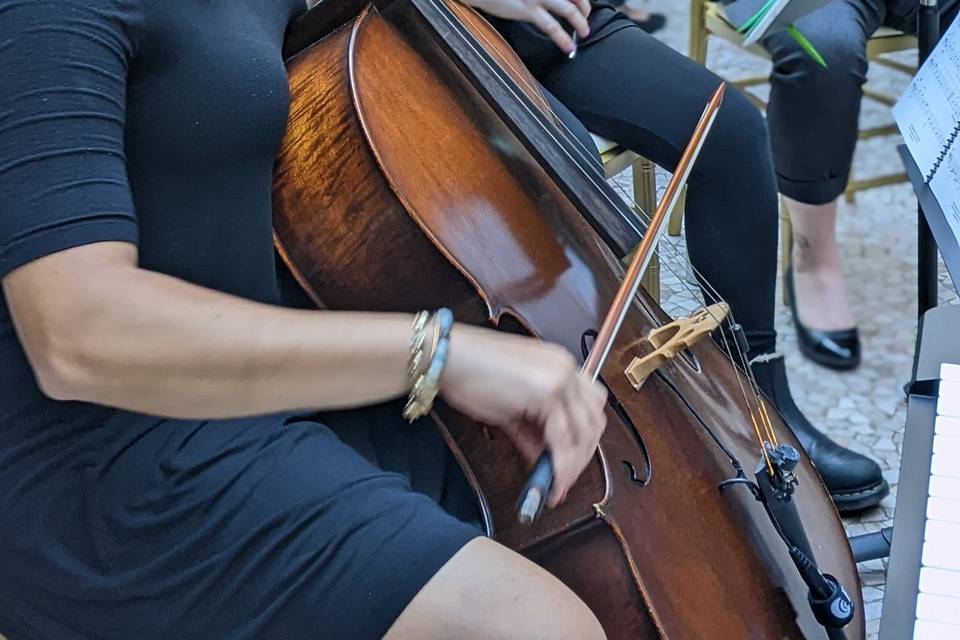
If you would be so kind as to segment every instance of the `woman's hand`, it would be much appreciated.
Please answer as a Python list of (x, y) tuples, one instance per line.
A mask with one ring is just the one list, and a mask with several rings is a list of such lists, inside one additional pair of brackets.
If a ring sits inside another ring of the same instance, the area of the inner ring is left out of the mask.
[(457, 324), (451, 335), (449, 359), (441, 381), (441, 393), (449, 404), (475, 419), (500, 428), (509, 435), (525, 458), (532, 464), (545, 448), (550, 450), (556, 474), (547, 504), (552, 507), (560, 503), (593, 456), (606, 423), (604, 408), (607, 394), (605, 389), (580, 372), (572, 356), (561, 347), (536, 340)]
[(567, 27), (561, 25), (557, 18), (563, 18), (577, 33), (582, 39), (590, 35), (586, 17), (590, 14), (590, 0), (460, 0), (464, 3), (490, 14), (501, 18), (531, 23), (537, 27), (565, 52), (570, 53), (576, 48)]

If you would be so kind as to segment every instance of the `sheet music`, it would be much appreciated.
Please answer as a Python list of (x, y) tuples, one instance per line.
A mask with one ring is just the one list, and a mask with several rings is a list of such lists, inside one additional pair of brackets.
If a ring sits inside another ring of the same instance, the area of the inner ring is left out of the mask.
[(934, 174), (929, 184), (934, 195), (939, 203), (954, 236), (960, 240), (960, 140), (950, 148)]
[(960, 120), (960, 22), (954, 22), (893, 108), (894, 118), (917, 165), (925, 177), (930, 174), (943, 148)]
[(923, 176), (930, 181), (930, 187), (941, 206), (954, 235), (960, 239), (960, 144), (960, 140), (954, 141), (960, 131), (960, 21), (955, 21), (948, 30), (893, 108), (894, 117), (908, 148)]

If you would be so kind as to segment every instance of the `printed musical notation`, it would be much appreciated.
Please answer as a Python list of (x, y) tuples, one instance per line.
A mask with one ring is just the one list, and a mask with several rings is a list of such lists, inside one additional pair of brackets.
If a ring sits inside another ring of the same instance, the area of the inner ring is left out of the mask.
[(960, 155), (955, 147), (951, 147), (941, 163), (929, 181), (929, 186), (940, 204), (949, 225), (955, 237), (960, 238)]
[(940, 205), (955, 236), (960, 240), (960, 142), (955, 143), (960, 135), (960, 21), (955, 20), (893, 108), (894, 117), (909, 150), (930, 188)]

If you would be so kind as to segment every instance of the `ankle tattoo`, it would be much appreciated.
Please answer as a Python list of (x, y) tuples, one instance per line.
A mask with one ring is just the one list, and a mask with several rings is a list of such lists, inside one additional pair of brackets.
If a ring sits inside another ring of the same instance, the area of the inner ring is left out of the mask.
[(801, 272), (807, 270), (811, 260), (812, 244), (809, 238), (802, 234), (794, 232), (793, 251), (793, 266), (795, 271)]

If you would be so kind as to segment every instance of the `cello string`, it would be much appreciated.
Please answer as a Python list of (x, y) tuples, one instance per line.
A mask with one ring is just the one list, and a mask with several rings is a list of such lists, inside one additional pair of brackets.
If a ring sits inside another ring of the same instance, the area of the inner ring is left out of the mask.
[[(764, 430), (772, 441), (775, 437), (772, 431), (772, 425), (769, 421), (762, 403), (758, 388), (754, 380), (750, 380), (748, 383), (758, 409), (760, 416), (760, 422), (764, 425)], [(754, 424), (755, 433), (761, 446), (761, 450), (765, 453), (765, 447), (763, 447), (763, 438), (760, 434), (760, 430), (757, 424), (757, 417), (754, 412), (754, 408), (750, 406), (746, 391), (743, 387), (743, 382), (740, 377), (740, 372), (736, 371), (737, 367), (734, 367), (745, 405), (751, 416), (751, 420)], [(491, 50), (497, 54), (502, 65), (510, 70), (523, 81), (528, 89), (536, 95), (540, 92), (533, 87), (531, 87), (524, 77), (524, 74), (518, 72), (509, 60), (504, 59), (490, 41), (486, 37), (481, 31), (480, 35)], [(573, 135), (562, 121), (554, 123), (559, 125), (567, 143), (572, 145), (579, 154), (582, 161), (587, 158), (587, 152), (585, 147), (576, 136)], [(722, 300), (708, 280), (692, 265), (690, 265), (696, 273), (702, 283), (704, 283), (712, 296), (719, 300)], [(488, 67), (501, 81), (505, 88), (517, 97), (516, 92), (507, 80), (500, 76), (500, 69), (493, 68), (487, 63)], [(569, 151), (556, 138), (552, 131), (541, 122), (539, 118), (536, 118), (545, 132), (553, 138), (569, 156)], [(721, 331), (727, 357), (733, 363), (735, 360), (726, 335)], [(740, 349), (738, 344), (735, 342), (744, 372), (751, 374), (749, 366), (744, 355)], [(690, 289), (684, 278), (675, 272), (669, 264), (665, 264), (667, 268), (686, 288)], [(643, 220), (642, 215), (646, 215), (643, 211), (634, 201), (633, 206)], [(457, 7), (456, 11), (460, 12), (461, 22), (466, 22), (468, 19), (461, 9)], [(629, 202), (633, 202), (631, 197), (625, 193), (621, 193), (622, 197)], [(592, 172), (588, 172), (588, 179), (596, 184), (595, 178)], [(468, 38), (464, 38), (468, 42), (466, 43), (477, 51), (473, 44)], [(675, 254), (679, 254), (679, 250), (671, 245), (670, 248)], [(517, 100), (520, 104), (529, 110), (529, 108), (521, 100)], [(732, 325), (734, 321), (731, 315), (728, 321)], [(624, 192), (618, 183), (614, 185)], [(697, 299), (695, 294), (691, 294), (692, 298)], [(481, 55), (477, 57), (486, 62)], [(712, 312), (708, 312), (712, 317)], [(593, 160), (587, 160), (589, 163)]]
[[(593, 164), (595, 155), (588, 151), (583, 142), (559, 119), (555, 119), (555, 123), (564, 135), (566, 143), (572, 145), (578, 153), (583, 161)], [(611, 185), (619, 191), (624, 200), (635, 209), (635, 213), (645, 223), (650, 223), (650, 216), (626, 192), (623, 186), (615, 182)], [(521, 72), (514, 67), (511, 61), (500, 56), (500, 63), (514, 73), (531, 93), (539, 94), (539, 90), (530, 84)], [(723, 299), (709, 281), (692, 263), (690, 267), (702, 282), (710, 295), (719, 301)], [(694, 300), (698, 300), (698, 295), (686, 282), (686, 278), (677, 273), (669, 263), (665, 263), (665, 267), (683, 284)], [(681, 251), (671, 244), (667, 244), (671, 252), (670, 257), (682, 262)], [(491, 41), (482, 32), (478, 34), (494, 53), (499, 56), (499, 52)], [(456, 11), (460, 13), (463, 23), (467, 20), (463, 8), (457, 7)], [(556, 142), (560, 143), (548, 128), (544, 127), (546, 131)], [(595, 184), (599, 184), (591, 171), (590, 178)], [(504, 79), (503, 81), (512, 92), (516, 94)], [(658, 256), (663, 252), (658, 251)]]
[[(428, 0), (438, 9), (438, 13), (446, 20), (451, 28), (461, 32), (461, 36), (466, 44), (473, 49), (476, 56), (513, 96), (521, 106), (527, 110), (533, 116), (545, 133), (553, 139), (567, 156), (576, 163), (588, 180), (592, 182), (599, 188), (598, 176), (596, 172), (584, 170), (583, 161), (593, 162), (584, 145), (576, 138), (565, 124), (557, 118), (555, 123), (563, 137), (564, 141), (559, 140), (554, 133), (542, 120), (544, 114), (539, 110), (535, 113), (520, 98), (510, 81), (502, 75), (502, 70), (491, 64), (481, 55), (473, 41), (471, 32), (463, 33), (465, 27), (457, 21), (451, 20), (440, 5), (440, 0)], [(744, 367), (744, 372), (750, 380), (748, 384), (754, 397), (754, 401), (760, 409), (761, 421), (764, 425), (764, 431), (771, 435), (773, 429), (768, 418), (764, 420), (765, 415), (759, 390), (750, 370), (748, 362), (739, 345), (734, 340), (734, 345)], [(751, 416), (763, 456), (766, 460), (766, 449), (763, 445), (763, 438), (757, 425), (753, 407), (751, 407), (740, 376), (739, 367), (734, 366), (736, 376), (742, 392), (747, 409)], [(503, 58), (484, 33), (478, 34), (498, 57), (498, 61), (513, 72), (524, 82), (526, 87), (536, 95), (540, 92), (535, 88), (530, 86), (523, 74), (518, 72), (509, 60)], [(694, 266), (690, 265), (695, 274), (711, 295), (718, 300), (723, 300), (709, 281)], [(675, 276), (692, 295), (695, 300), (696, 295), (685, 278), (679, 275), (669, 264), (664, 263), (671, 274)], [(620, 193), (623, 198), (632, 203), (638, 217), (649, 222), (649, 216), (625, 193)], [(728, 359), (732, 362), (736, 362), (725, 333), (721, 331), (722, 338)], [(562, 143), (573, 146), (580, 157), (579, 161), (570, 154), (569, 148)], [(617, 206), (602, 189), (599, 189), (608, 203), (617, 210)], [(731, 327), (736, 323), (730, 310), (726, 321)], [(707, 313), (721, 325), (724, 320), (717, 318), (707, 307)], [(679, 254), (679, 248), (669, 245), (675, 256)], [(463, 14), (459, 7), (454, 10)], [(628, 219), (624, 219), (627, 223), (633, 226)], [(622, 190), (622, 186), (614, 185)], [(489, 56), (490, 51), (484, 50)], [(659, 249), (656, 255), (661, 255)], [(460, 18), (465, 21), (465, 16)], [(452, 3), (456, 7), (456, 2)]]
[[(578, 153), (582, 161), (593, 164), (595, 156), (588, 151), (584, 145), (569, 129), (563, 122), (558, 120), (555, 123), (564, 135), (566, 144), (571, 144)], [(644, 222), (649, 224), (650, 216), (626, 193), (621, 185), (614, 183), (614, 187), (619, 189), (624, 200), (635, 208), (635, 214)], [(524, 83), (525, 88), (535, 94), (539, 94), (539, 90), (535, 87), (531, 86), (522, 73), (513, 66), (510, 61), (501, 56), (499, 59), (502, 65), (515, 73)], [(686, 283), (686, 278), (677, 273), (669, 263), (665, 263), (665, 267), (689, 290), (693, 299), (697, 299), (697, 295)], [(697, 276), (704, 282), (710, 294), (719, 301), (723, 300), (705, 277), (691, 265)], [(490, 48), (498, 55), (496, 48), (484, 34), (478, 34)], [(544, 127), (546, 131), (561, 147), (569, 156), (569, 152), (545, 125)], [(668, 244), (674, 258), (680, 261), (680, 250)], [(591, 172), (587, 172), (590, 180), (599, 186), (598, 178)], [(468, 19), (461, 8), (455, 9), (460, 13), (464, 22)], [(503, 80), (509, 90), (516, 96), (516, 92)], [(605, 198), (612, 204), (614, 203), (604, 194)], [(629, 217), (625, 220), (629, 223)]]
[[(753, 396), (757, 412), (769, 440), (776, 444), (776, 438), (757, 384), (745, 356), (739, 348), (739, 343), (736, 344), (742, 370), (749, 374), (748, 385)], [(566, 137), (566, 141), (574, 147), (583, 159), (588, 156), (589, 152), (579, 137), (574, 135), (562, 120), (554, 118), (555, 123)], [(649, 224), (650, 216), (635, 202), (622, 185), (615, 181), (612, 186), (619, 191), (622, 198), (632, 205), (634, 210), (641, 219)], [(525, 75), (517, 70), (510, 61), (503, 56), (498, 56), (501, 64), (512, 71), (531, 93), (540, 93), (537, 89), (531, 86)], [(714, 298), (722, 300), (708, 279), (692, 265), (689, 265)], [(753, 414), (753, 410), (742, 386), (743, 383), (738, 374), (738, 380), (745, 404)], [(680, 250), (670, 244), (671, 255), (679, 262), (683, 261)], [(479, 35), (493, 52), (500, 53), (481, 30)], [(686, 286), (686, 279), (679, 276), (667, 262), (666, 268)], [(729, 359), (734, 360), (729, 344), (725, 344), (725, 350)], [(699, 299), (696, 293), (691, 293), (691, 298), (699, 303)], [(731, 313), (730, 324), (736, 322)], [(757, 416), (751, 415), (751, 419), (756, 420)], [(462, 20), (465, 13), (460, 10)], [(724, 343), (727, 335), (723, 334)]]

